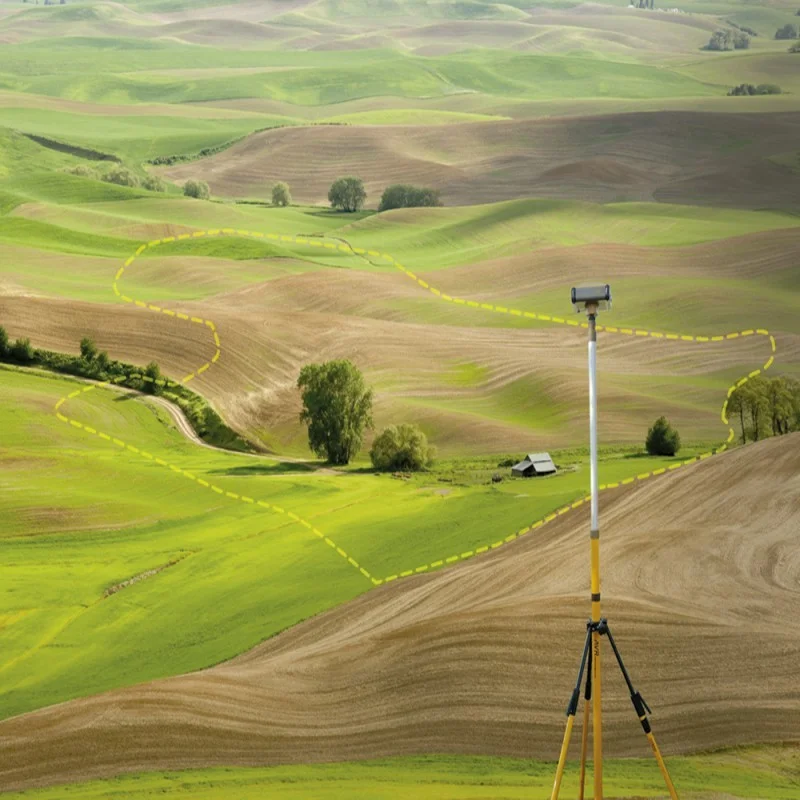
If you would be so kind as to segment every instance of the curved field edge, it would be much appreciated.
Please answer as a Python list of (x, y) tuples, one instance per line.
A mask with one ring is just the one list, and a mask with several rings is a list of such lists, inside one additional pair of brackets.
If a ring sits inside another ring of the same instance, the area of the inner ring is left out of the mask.
[[(127, 775), (113, 779), (5, 794), (8, 800), (109, 800), (124, 795), (127, 800), (149, 800), (166, 796), (199, 800), (223, 800), (230, 797), (277, 793), (286, 798), (342, 798), (378, 800), (412, 796), (421, 800), (437, 800), (445, 795), (452, 800), (478, 800), (490, 791), (494, 800), (549, 800), (555, 763), (494, 757), (429, 755), (418, 757), (332, 764), (316, 764), (260, 768), (209, 769)], [(698, 755), (670, 757), (669, 769), (684, 798), (710, 798), (721, 794), (743, 800), (794, 800), (800, 775), (800, 745), (749, 747)], [(605, 759), (604, 768), (606, 795), (610, 800), (623, 797), (657, 798), (665, 795), (660, 775), (652, 759)], [(576, 762), (568, 762), (563, 787), (564, 796), (573, 796), (577, 788), (578, 769)]]

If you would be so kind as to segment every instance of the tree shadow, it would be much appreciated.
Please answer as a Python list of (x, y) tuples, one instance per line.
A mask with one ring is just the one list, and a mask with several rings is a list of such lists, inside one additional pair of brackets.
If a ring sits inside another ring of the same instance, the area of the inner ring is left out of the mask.
[(315, 465), (304, 462), (278, 462), (271, 464), (259, 464), (236, 467), (211, 471), (210, 474), (223, 476), (238, 477), (299, 473), (307, 473), (315, 470)]

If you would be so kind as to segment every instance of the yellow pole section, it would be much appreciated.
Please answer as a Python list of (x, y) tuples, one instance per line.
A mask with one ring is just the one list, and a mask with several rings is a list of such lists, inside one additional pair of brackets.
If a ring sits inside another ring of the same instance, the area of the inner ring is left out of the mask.
[(676, 790), (670, 776), (665, 762), (655, 739), (654, 735), (651, 732), (646, 735), (654, 754), (666, 784), (672, 800), (679, 800)]
[[(600, 645), (601, 637), (598, 631), (592, 631), (592, 646), (593, 650), (592, 665), (593, 695), (592, 693), (593, 707), (592, 719), (593, 725), (593, 756), (594, 800), (603, 800), (602, 731), (601, 688), (601, 662)], [(592, 534), (591, 545), (591, 564), (592, 622), (600, 622), (600, 569), (599, 562), (599, 532), (595, 530)]]
[(560, 788), (565, 768), (567, 755), (572, 731), (574, 722), (574, 715), (568, 715), (566, 727), (553, 788), (551, 796), (551, 800), (558, 800)]

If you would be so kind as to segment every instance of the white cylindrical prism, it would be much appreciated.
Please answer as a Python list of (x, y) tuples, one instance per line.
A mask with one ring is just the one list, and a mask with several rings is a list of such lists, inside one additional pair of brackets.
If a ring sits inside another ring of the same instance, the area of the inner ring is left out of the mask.
[[(598, 462), (597, 411), (596, 357), (596, 341), (593, 335), (588, 345), (589, 367), (590, 426), (590, 473), (591, 495), (591, 529), (595, 531), (599, 530), (598, 509)], [(590, 316), (591, 331), (594, 335), (595, 320)]]

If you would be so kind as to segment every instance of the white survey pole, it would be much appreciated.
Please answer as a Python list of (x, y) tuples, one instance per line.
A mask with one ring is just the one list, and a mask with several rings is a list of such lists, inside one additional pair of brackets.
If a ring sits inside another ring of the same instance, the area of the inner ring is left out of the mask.
[(588, 353), (589, 369), (590, 431), (590, 482), (591, 504), (591, 530), (595, 531), (599, 530), (598, 507), (598, 446), (597, 423), (597, 387), (596, 354), (597, 345), (596, 332), (596, 317), (594, 313), (588, 314), (589, 334)]

